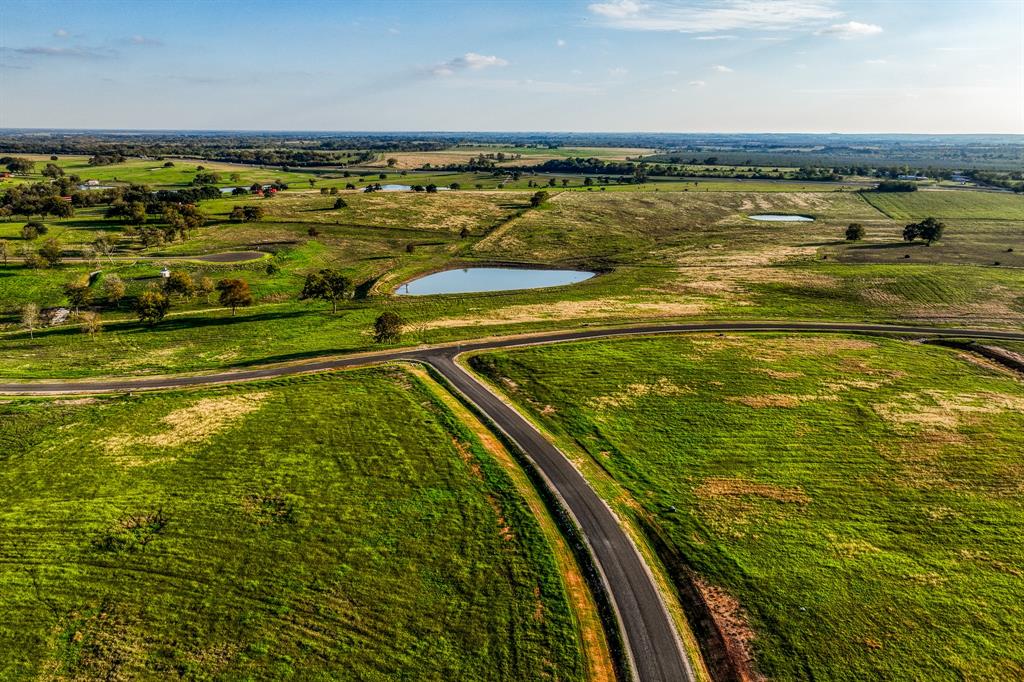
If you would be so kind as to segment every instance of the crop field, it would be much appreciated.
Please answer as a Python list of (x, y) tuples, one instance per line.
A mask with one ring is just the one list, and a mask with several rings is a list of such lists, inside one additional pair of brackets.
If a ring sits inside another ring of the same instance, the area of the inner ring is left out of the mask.
[(0, 523), (0, 678), (68, 679), (307, 677), (377, 679), (584, 679), (579, 638), (549, 545), (514, 484), (473, 435), (411, 375), (393, 367), (200, 392), (56, 401), (22, 401), (0, 405), (0, 458), (4, 500)]
[(866, 192), (862, 195), (866, 200), (891, 218), (898, 220), (920, 220), (928, 216), (944, 219), (975, 219), (1013, 221), (1019, 227), (1024, 226), (1024, 196), (1017, 194), (955, 190), (886, 193)]
[[(586, 158), (597, 158), (608, 161), (624, 160), (628, 157), (640, 157), (654, 150), (643, 148), (592, 147), (550, 149), (533, 147), (515, 147), (496, 145), (461, 145), (450, 149), (435, 151), (381, 153), (378, 159), (367, 165), (374, 167), (386, 167), (388, 159), (395, 159), (395, 169), (411, 169), (420, 168), (427, 164), (437, 167), (452, 164), (465, 164), (481, 155), (487, 155), (501, 153), (510, 158), (496, 163), (501, 167), (511, 167), (541, 164), (548, 160), (579, 157)], [(517, 155), (522, 158), (511, 158)]]
[(671, 566), (680, 561), (696, 572), (698, 588), (737, 649), (751, 655), (754, 668), (771, 679), (1016, 679), (1024, 675), (1024, 590), (1020, 532), (1024, 519), (1024, 474), (1018, 454), (1024, 450), (1024, 387), (1014, 373), (960, 351), (893, 340), (843, 336), (709, 335), (577, 343), (477, 355), (470, 362), (552, 435), (620, 513), (668, 541), (663, 557)]

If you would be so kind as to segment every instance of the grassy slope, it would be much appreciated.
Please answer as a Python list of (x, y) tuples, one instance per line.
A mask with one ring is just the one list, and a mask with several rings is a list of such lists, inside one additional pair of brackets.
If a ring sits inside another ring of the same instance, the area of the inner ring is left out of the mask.
[[(1014, 266), (1024, 266), (1024, 235), (1017, 221), (968, 218), (977, 202), (1006, 201), (1006, 196), (975, 192), (918, 192), (956, 197), (959, 209), (949, 212), (947, 237), (932, 247), (902, 243), (902, 221), (891, 220), (858, 194), (846, 192), (557, 192), (541, 210), (526, 209), (527, 192), (343, 193), (349, 208), (333, 210), (334, 197), (307, 190), (291, 190), (272, 200), (231, 197), (202, 204), (211, 221), (187, 241), (142, 250), (130, 239), (121, 240), (121, 253), (140, 262), (68, 263), (55, 270), (28, 271), (19, 264), (20, 222), (0, 223), (0, 237), (9, 241), (14, 258), (0, 273), (0, 374), (11, 376), (73, 375), (187, 370), (367, 347), (370, 321), (383, 309), (396, 309), (409, 323), (406, 342), (427, 342), (592, 323), (615, 323), (643, 319), (745, 318), (827, 318), (1019, 327), (1024, 321), (1024, 284)], [(582, 284), (550, 290), (419, 298), (386, 295), (404, 280), (453, 263), (503, 261), (614, 270)], [(131, 300), (153, 282), (163, 264), (214, 277), (241, 277), (250, 283), (258, 304), (233, 319), (212, 300), (175, 301), (174, 316), (151, 332), (131, 322)], [(128, 298), (119, 309), (106, 304), (98, 290), (94, 301), (108, 325), (100, 339), (89, 340), (72, 327), (41, 331), (33, 341), (17, 330), (18, 308), (29, 300), (45, 307), (63, 304), (62, 284), (97, 267), (119, 274), (128, 282)], [(371, 298), (326, 317), (321, 303), (295, 301), (306, 273), (321, 267), (342, 267), (358, 282), (378, 280)], [(71, 256), (101, 231), (120, 236), (123, 229), (104, 220), (99, 209), (86, 209), (69, 221), (49, 222)], [(272, 253), (275, 271), (267, 272), (268, 261), (244, 265), (216, 265), (163, 261), (160, 257), (255, 249)], [(267, 220), (246, 225), (225, 222), (232, 205), (255, 203), (268, 209)], [(787, 212), (815, 215), (815, 223), (758, 223), (745, 217), (754, 212)], [(852, 245), (840, 239), (847, 223), (865, 223), (868, 239)]]
[[(1018, 456), (1024, 448), (1024, 391), (1018, 378), (964, 360), (954, 351), (893, 341), (802, 337), (694, 338), (688, 337), (563, 345), (481, 356), (475, 362), (571, 452), (581, 451), (619, 482), (703, 578), (739, 601), (738, 609), (717, 598), (721, 616), (747, 617), (756, 634), (753, 647), (761, 670), (774, 679), (1015, 679), (1024, 675), (1024, 588), (1019, 529), (1024, 521), (1024, 474)], [(622, 505), (619, 512), (631, 516), (637, 507)]]
[[(0, 677), (100, 679), (182, 676), (193, 679), (303, 676), (307, 678), (514, 680), (583, 678), (578, 640), (548, 545), (512, 483), (476, 440), (427, 392), (397, 369), (380, 369), (320, 378), (194, 393), (108, 399), (93, 403), (23, 403), (0, 407), (3, 506), (0, 523)], [(126, 518), (163, 510), (166, 527), (130, 529)]]

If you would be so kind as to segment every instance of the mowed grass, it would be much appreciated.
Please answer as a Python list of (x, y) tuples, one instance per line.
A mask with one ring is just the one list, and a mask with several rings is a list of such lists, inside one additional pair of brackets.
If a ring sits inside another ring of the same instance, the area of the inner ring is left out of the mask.
[(741, 645), (746, 639), (760, 673), (777, 680), (950, 679), (1018, 679), (1024, 676), (1024, 556), (1021, 552), (1024, 479), (1024, 387), (1017, 375), (957, 351), (890, 340), (837, 336), (686, 336), (549, 346), (477, 356), (471, 361), (573, 454), (625, 518), (644, 519), (701, 578), (704, 592), (720, 620)]
[(575, 680), (583, 678), (579, 641), (549, 546), (511, 481), (474, 438), (420, 383), (395, 367), (199, 392), (47, 402), (18, 402), (0, 406), (0, 476), (4, 502), (0, 518), (0, 675), (3, 679), (274, 679), (451, 680)]
[(1024, 196), (1012, 193), (978, 192), (963, 190), (928, 190), (906, 193), (889, 193), (865, 192), (861, 195), (871, 204), (890, 217), (897, 220), (920, 220), (929, 216), (941, 219), (977, 219), (1014, 221), (1024, 227)]

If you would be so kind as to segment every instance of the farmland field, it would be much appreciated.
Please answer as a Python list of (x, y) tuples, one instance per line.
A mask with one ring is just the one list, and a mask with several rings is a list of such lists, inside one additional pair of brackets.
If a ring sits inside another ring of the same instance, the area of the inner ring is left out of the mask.
[[(791, 191), (760, 191), (735, 183), (720, 191), (658, 191), (658, 184), (622, 186), (632, 191), (551, 191), (551, 198), (537, 209), (529, 206), (530, 191), (498, 190), (421, 193), (344, 191), (345, 178), (317, 179), (318, 184), (343, 189), (331, 196), (301, 183), (270, 200), (248, 195), (201, 201), (207, 223), (182, 239), (145, 248), (127, 225), (104, 217), (105, 206), (79, 207), (71, 219), (46, 219), (46, 238), (23, 239), (24, 217), (0, 220), (0, 239), (7, 243), (7, 263), (0, 262), (0, 375), (8, 377), (140, 373), (206, 369), (372, 348), (371, 322), (383, 309), (395, 310), (407, 321), (403, 343), (430, 343), (496, 333), (523, 332), (575, 325), (710, 318), (761, 319), (842, 319), (1012, 326), (1024, 322), (1024, 230), (1018, 219), (948, 218), (945, 238), (931, 246), (902, 241), (903, 220), (892, 220), (858, 193), (843, 191), (794, 191), (801, 183), (777, 183)], [(395, 297), (391, 292), (408, 279), (447, 267), (496, 263), (595, 270), (600, 275), (578, 285), (539, 290), (424, 297)], [(175, 296), (168, 318), (152, 328), (138, 324), (132, 308), (139, 294), (157, 283), (164, 266), (201, 278), (241, 278), (250, 285), (255, 303), (233, 315), (212, 296)], [(65, 283), (93, 272), (88, 306), (102, 315), (103, 332), (89, 337), (72, 324), (26, 331), (19, 323), (22, 306), (32, 302), (47, 311), (66, 304)], [(334, 315), (320, 302), (297, 301), (306, 274), (321, 268), (340, 268), (359, 285), (359, 296)], [(23, 265), (23, 250), (34, 251), (47, 237), (59, 240), (65, 261), (54, 268), (32, 269)], [(966, 191), (937, 193), (955, 195), (961, 216), (968, 215), (972, 200), (991, 211), (1017, 197)], [(815, 222), (774, 224), (751, 221), (748, 215), (765, 212), (811, 214)], [(235, 263), (201, 262), (197, 256), (234, 251), (264, 254), (256, 261)], [(233, 206), (261, 207), (265, 217), (253, 222), (230, 222)], [(120, 277), (127, 287), (122, 301), (107, 300), (103, 283), (111, 274)], [(109, 259), (90, 251), (90, 243), (103, 234), (116, 243)], [(854, 244), (841, 238), (850, 222), (863, 223), (867, 238)], [(100, 168), (119, 177), (136, 161)]]
[(1024, 481), (1019, 455), (1024, 448), (1024, 389), (1014, 373), (955, 350), (882, 339), (757, 335), (676, 337), (579, 343), (477, 355), (470, 361), (557, 440), (620, 514), (668, 541), (662, 556), (673, 567), (680, 562), (697, 573), (700, 590), (737, 648), (748, 652), (757, 670), (772, 679), (1015, 679), (1024, 676), (1022, 559), (1020, 551)]
[(892, 218), (899, 220), (920, 220), (928, 216), (944, 219), (978, 219), (1016, 221), (1019, 225), (1024, 219), (1024, 197), (1017, 194), (1003, 193), (975, 192), (959, 190), (905, 192), (890, 193), (865, 192), (863, 195), (867, 201)]
[(311, 677), (371, 679), (583, 679), (579, 639), (549, 545), (510, 479), (475, 438), (415, 378), (395, 367), (202, 392), (46, 402), (27, 401), (0, 405), (0, 456), (5, 504), (0, 514), (0, 678), (68, 679)]

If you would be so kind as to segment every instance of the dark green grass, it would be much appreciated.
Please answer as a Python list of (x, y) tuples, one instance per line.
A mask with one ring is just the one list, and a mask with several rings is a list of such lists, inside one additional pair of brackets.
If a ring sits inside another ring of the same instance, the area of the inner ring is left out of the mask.
[[(473, 362), (515, 400), (572, 452), (581, 451), (626, 489), (690, 566), (738, 600), (756, 634), (753, 647), (760, 670), (773, 679), (1016, 679), (1024, 675), (1024, 557), (1021, 553), (1024, 477), (1019, 455), (1024, 449), (1024, 389), (1014, 376), (966, 362), (953, 350), (876, 339), (863, 348), (843, 338), (685, 337), (562, 345), (479, 356)], [(790, 406), (771, 406), (771, 397), (797, 396)], [(896, 422), (887, 410), (907, 416)]]
[[(196, 393), (106, 399), (93, 403), (19, 403), (0, 406), (0, 489), (4, 490), (0, 524), (0, 675), (3, 679), (260, 679), (471, 680), (582, 679), (577, 637), (550, 551), (525, 505), (499, 466), (426, 390), (396, 369), (377, 370)], [(195, 414), (185, 424), (208, 438), (164, 445), (139, 439), (166, 437), (174, 428), (163, 419), (198, 403), (250, 396), (266, 392), (257, 409), (212, 428)], [(109, 439), (120, 439), (123, 448), (110, 448)]]

